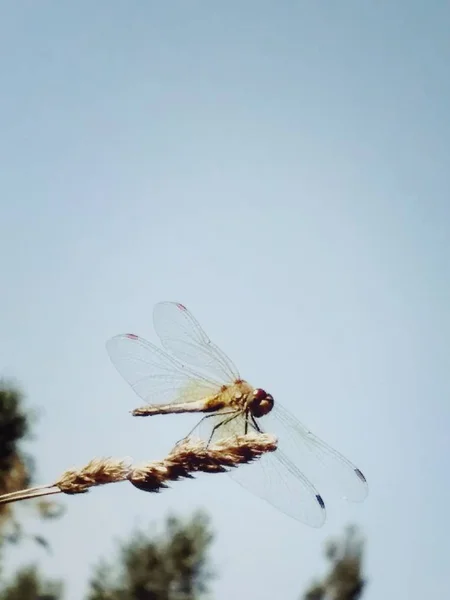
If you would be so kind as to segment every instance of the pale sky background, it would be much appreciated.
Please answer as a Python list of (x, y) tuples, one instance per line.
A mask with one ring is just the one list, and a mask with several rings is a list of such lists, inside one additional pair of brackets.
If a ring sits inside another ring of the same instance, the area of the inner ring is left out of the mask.
[(104, 344), (114, 334), (132, 331), (153, 341), (152, 308), (161, 299), (186, 303), (216, 343), (239, 365), (243, 377), (268, 390), (315, 432), (359, 465), (368, 478), (371, 493), (362, 505), (327, 497), (328, 521), (320, 531), (296, 523), (221, 475), (178, 483), (158, 496), (141, 493), (126, 483), (95, 490), (83, 497), (63, 498), (69, 510), (61, 521), (42, 524), (29, 520), (27, 527), (45, 534), (54, 546), (51, 558), (30, 544), (10, 551), (9, 567), (37, 559), (46, 573), (67, 581), (67, 600), (81, 599), (92, 567), (134, 529), (160, 523), (169, 512), (188, 515), (196, 508), (208, 508), (216, 535), (211, 558), (220, 576), (213, 586), (215, 599), (295, 600), (324, 569), (323, 542), (354, 522), (367, 534), (365, 600), (443, 598), (449, 594), (449, 473), (450, 131), (450, 9), (447, 2), (269, 2), (143, 1), (5, 2), (0, 7), (0, 192), (1, 216), (0, 375), (17, 377), (27, 394), (29, 405), (42, 409), (35, 440), (28, 446), (38, 460), (37, 483), (52, 482), (64, 469), (103, 455), (161, 458), (196, 420), (183, 416), (136, 420), (127, 412), (141, 403), (110, 363)]

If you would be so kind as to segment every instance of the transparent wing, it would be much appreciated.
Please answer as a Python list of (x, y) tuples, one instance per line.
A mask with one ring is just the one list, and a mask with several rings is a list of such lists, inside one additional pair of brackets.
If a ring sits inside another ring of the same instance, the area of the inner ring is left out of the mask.
[(154, 328), (161, 341), (163, 347), (177, 357), (181, 362), (201, 369), (226, 384), (240, 378), (238, 370), (232, 362), (208, 337), (192, 314), (182, 304), (173, 302), (162, 302), (155, 305), (153, 314)]
[(257, 421), (265, 430), (278, 437), (278, 448), (322, 491), (328, 493), (328, 490), (337, 492), (349, 501), (361, 501), (365, 499), (368, 493), (368, 485), (362, 472), (346, 458), (312, 433), (293, 415), (276, 401), (274, 407), (271, 412)]
[[(265, 454), (253, 463), (240, 466), (227, 472), (231, 478), (252, 493), (265, 500), (273, 506), (291, 517), (313, 527), (319, 527), (325, 522), (326, 514), (324, 502), (316, 489), (303, 474), (278, 448), (275, 452)], [(211, 443), (234, 435), (242, 435), (246, 433), (245, 418), (242, 413), (234, 413), (224, 410), (222, 413), (202, 419), (193, 435), (197, 435), (206, 440), (211, 439)], [(248, 421), (248, 431), (256, 431)]]
[(106, 344), (106, 348), (112, 362), (116, 368), (137, 394), (148, 404), (175, 403), (196, 401), (216, 393), (221, 386), (220, 382), (189, 369), (160, 349), (139, 336), (132, 334), (124, 334), (113, 337)]

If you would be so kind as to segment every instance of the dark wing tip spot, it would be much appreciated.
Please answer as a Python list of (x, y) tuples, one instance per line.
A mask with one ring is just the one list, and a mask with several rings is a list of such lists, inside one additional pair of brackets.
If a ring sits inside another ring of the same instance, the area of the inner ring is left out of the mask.
[(321, 507), (321, 508), (325, 510), (325, 504), (321, 496), (320, 495), (316, 495), (316, 499), (319, 504)]
[(355, 472), (358, 477), (362, 482), (367, 483), (367, 481), (365, 477), (361, 471), (357, 468), (355, 468)]
[(177, 306), (180, 310), (185, 311), (187, 310), (185, 306), (182, 304), (181, 303), (177, 303)]
[(139, 338), (139, 336), (135, 334), (128, 333), (127, 335), (126, 333), (126, 337), (133, 340), (138, 340)]

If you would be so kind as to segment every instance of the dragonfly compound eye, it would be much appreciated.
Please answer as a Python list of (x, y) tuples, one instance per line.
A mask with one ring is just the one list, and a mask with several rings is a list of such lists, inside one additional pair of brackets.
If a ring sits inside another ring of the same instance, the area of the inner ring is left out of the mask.
[(253, 393), (252, 397), (250, 401), (249, 406), (251, 412), (254, 417), (259, 418), (265, 415), (271, 411), (273, 407), (274, 401), (272, 396), (261, 389), (256, 389)]

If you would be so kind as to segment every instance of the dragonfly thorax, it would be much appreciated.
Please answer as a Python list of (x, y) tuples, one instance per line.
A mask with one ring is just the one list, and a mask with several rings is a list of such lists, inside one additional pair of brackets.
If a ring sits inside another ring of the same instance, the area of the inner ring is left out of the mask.
[(272, 409), (274, 404), (274, 400), (272, 396), (261, 389), (257, 387), (252, 393), (248, 399), (247, 406), (254, 418), (259, 418), (269, 413)]

